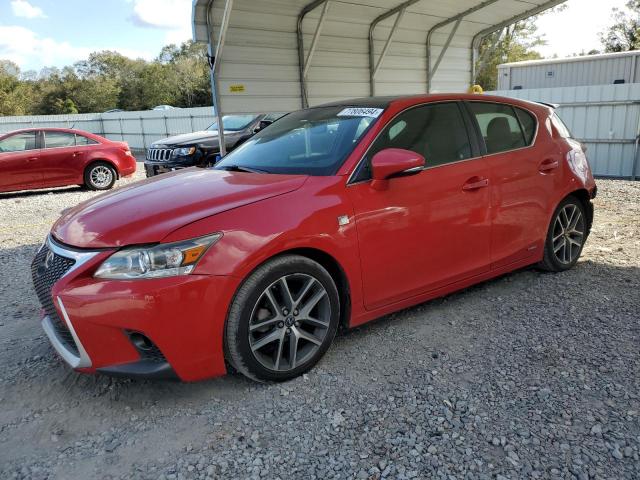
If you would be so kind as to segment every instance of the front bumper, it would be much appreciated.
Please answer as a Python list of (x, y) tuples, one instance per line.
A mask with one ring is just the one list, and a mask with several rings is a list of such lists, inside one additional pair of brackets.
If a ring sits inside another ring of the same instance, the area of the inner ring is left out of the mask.
[[(177, 378), (184, 381), (193, 381), (226, 374), (223, 350), (223, 334), (226, 312), (238, 282), (233, 277), (198, 275), (131, 281), (111, 281), (92, 278), (93, 272), (113, 251), (88, 252), (75, 250), (60, 244), (49, 238), (46, 244), (47, 249), (64, 258), (72, 259), (79, 254), (85, 255), (82, 262), (77, 262), (53, 284), (49, 293), (43, 294), (40, 280), (47, 272), (35, 263), (43, 256), (39, 252), (32, 269), (38, 295), (46, 311), (42, 325), (55, 350), (72, 368), (85, 373), (102, 373), (118, 376), (156, 378)], [(132, 332), (144, 335), (152, 342), (157, 352), (153, 355), (146, 355), (131, 341)], [(53, 303), (45, 305), (50, 297)], [(48, 262), (55, 266), (55, 260)]]
[(195, 165), (190, 164), (186, 164), (183, 162), (167, 162), (159, 163), (149, 162), (145, 162), (144, 164), (146, 176), (149, 178), (158, 175), (190, 167)]

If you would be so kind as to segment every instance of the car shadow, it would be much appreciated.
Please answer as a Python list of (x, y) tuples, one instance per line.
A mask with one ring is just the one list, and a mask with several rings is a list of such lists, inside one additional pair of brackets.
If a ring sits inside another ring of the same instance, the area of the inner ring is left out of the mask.
[(27, 198), (35, 196), (52, 194), (53, 195), (65, 194), (79, 192), (87, 191), (85, 187), (81, 186), (70, 186), (68, 187), (59, 187), (47, 189), (31, 190), (27, 190), (12, 192), (0, 193), (0, 200), (5, 200), (23, 198)]

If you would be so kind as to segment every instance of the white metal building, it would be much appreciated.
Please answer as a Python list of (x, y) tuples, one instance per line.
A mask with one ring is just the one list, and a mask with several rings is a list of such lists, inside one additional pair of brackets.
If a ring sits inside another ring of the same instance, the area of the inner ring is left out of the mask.
[(193, 0), (193, 24), (194, 40), (209, 44), (215, 105), (218, 113), (245, 113), (259, 111), (287, 111), (335, 100), (373, 95), (395, 95), (444, 91), (466, 91), (473, 82), (476, 53), (481, 40), (486, 36), (511, 24), (564, 2), (563, 0)]
[(595, 174), (602, 177), (628, 178), (636, 179), (640, 174), (640, 51), (569, 58), (521, 62), (498, 65), (498, 90), (494, 94), (529, 100), (558, 104), (558, 112), (575, 136), (587, 145), (589, 161)]
[(498, 90), (512, 90), (602, 85), (625, 84), (640, 82), (640, 51), (626, 52), (558, 59), (547, 59), (503, 64), (498, 66)]

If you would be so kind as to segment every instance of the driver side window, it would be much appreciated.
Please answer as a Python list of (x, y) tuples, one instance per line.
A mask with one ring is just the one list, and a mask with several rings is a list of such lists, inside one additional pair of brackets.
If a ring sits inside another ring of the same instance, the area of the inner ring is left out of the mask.
[(359, 182), (371, 179), (371, 158), (380, 151), (389, 148), (399, 148), (413, 151), (424, 156), (427, 168), (471, 158), (472, 152), (470, 140), (459, 105), (454, 102), (448, 102), (421, 106), (412, 108), (400, 114), (388, 124), (371, 146), (364, 161), (360, 165), (352, 182)]

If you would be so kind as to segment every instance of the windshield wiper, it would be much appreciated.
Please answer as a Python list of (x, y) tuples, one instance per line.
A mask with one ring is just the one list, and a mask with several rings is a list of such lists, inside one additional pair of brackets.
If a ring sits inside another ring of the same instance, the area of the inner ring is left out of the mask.
[(267, 174), (271, 172), (267, 172), (269, 171), (259, 169), (246, 167), (237, 165), (224, 165), (226, 166), (216, 167), (219, 169), (227, 171), (241, 172), (256, 173), (265, 173)]

